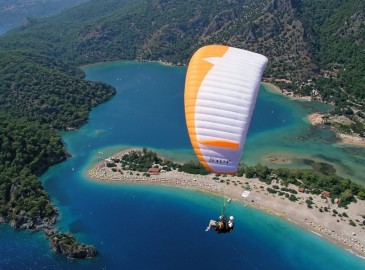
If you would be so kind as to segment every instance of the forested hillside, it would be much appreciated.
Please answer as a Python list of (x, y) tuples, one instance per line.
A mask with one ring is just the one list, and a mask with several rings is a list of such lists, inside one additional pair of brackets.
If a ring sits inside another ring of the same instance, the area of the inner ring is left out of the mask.
[(44, 17), (48, 16), (53, 15), (61, 11), (84, 2), (88, 0), (0, 0), (0, 24), (20, 24), (25, 18), (30, 17)]
[(50, 204), (48, 195), (45, 192), (36, 176), (45, 171), (49, 166), (66, 158), (66, 152), (58, 135), (46, 125), (41, 125), (40, 123), (23, 118), (14, 118), (3, 111), (0, 111), (0, 135), (0, 212), (0, 219), (8, 219), (15, 228), (27, 228), (34, 229), (37, 227), (44, 227), (52, 223), (56, 220), (57, 214), (56, 209)]
[(48, 124), (54, 128), (61, 130), (77, 128), (86, 122), (90, 108), (96, 105), (110, 97), (115, 92), (112, 88), (101, 83), (86, 82), (83, 78), (83, 73), (74, 67), (62, 64), (54, 58), (46, 57), (35, 54), (20, 52), (6, 52), (0, 52), (0, 63), (2, 68), (0, 70), (0, 106), (10, 111), (14, 117), (20, 117), (25, 116), (30, 120), (36, 120), (42, 123)]
[[(339, 0), (325, 1), (307, 0), (305, 1), (299, 1), (298, 12), (306, 30), (306, 38), (313, 56), (313, 61), (317, 64), (318, 68), (313, 79), (314, 85), (311, 86), (319, 91), (323, 101), (334, 103), (336, 106), (333, 114), (346, 116), (350, 121), (349, 125), (333, 122), (332, 125), (345, 132), (358, 134), (365, 137), (365, 128), (364, 124), (365, 114), (365, 14), (365, 1), (359, 0)], [(308, 93), (309, 87), (303, 87)]]
[(36, 183), (36, 177), (48, 167), (66, 157), (59, 136), (55, 131), (77, 128), (87, 121), (88, 114), (92, 107), (110, 98), (116, 91), (105, 84), (85, 81), (83, 72), (77, 67), (84, 64), (115, 60), (160, 60), (182, 65), (187, 64), (192, 54), (197, 48), (206, 44), (216, 43), (230, 45), (264, 54), (270, 59), (264, 76), (266, 81), (277, 83), (283, 88), (305, 95), (313, 95), (322, 100), (336, 104), (335, 114), (345, 114), (351, 121), (350, 129), (364, 136), (365, 60), (365, 0), (359, 0), (149, 0), (92, 0), (56, 16), (47, 18), (28, 18), (21, 27), (0, 38), (0, 129), (1, 153), (0, 199), (1, 203), (0, 216), (4, 221), (19, 225), (19, 213), (33, 223), (56, 214), (41, 185)]
[(319, 91), (321, 96), (325, 101), (339, 103), (348, 99), (362, 103), (365, 95), (363, 88), (364, 82), (364, 44), (365, 2), (361, 0), (240, 0), (233, 1), (211, 0), (189, 0), (185, 1), (173, 0), (132, 1), (128, 0), (120, 1), (111, 0), (107, 1), (91, 1), (50, 19), (29, 19), (21, 31), (8, 38), (1, 46), (13, 48), (36, 48), (49, 55), (74, 64), (90, 63), (109, 60), (130, 59), (164, 60), (176, 64), (186, 64), (193, 51), (204, 44), (221, 43), (255, 51), (267, 55), (270, 61), (264, 77), (271, 79), (286, 79), (290, 83), (284, 87), (306, 95), (312, 95), (314, 90)]

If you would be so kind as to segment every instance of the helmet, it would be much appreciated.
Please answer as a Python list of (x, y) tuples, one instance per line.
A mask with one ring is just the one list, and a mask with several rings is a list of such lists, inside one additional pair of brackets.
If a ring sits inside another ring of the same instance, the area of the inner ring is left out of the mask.
[(234, 220), (234, 217), (232, 216), (231, 215), (229, 219), (232, 221)]

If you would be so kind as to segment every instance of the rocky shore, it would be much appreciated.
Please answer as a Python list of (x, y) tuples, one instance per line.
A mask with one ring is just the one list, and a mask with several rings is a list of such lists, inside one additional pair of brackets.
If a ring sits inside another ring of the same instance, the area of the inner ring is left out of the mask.
[[(352, 134), (346, 134), (338, 132), (332, 128), (333, 132), (335, 132), (337, 136), (340, 140), (340, 144), (349, 145), (354, 145), (358, 146), (365, 147), (365, 138), (358, 136), (360, 135)], [(320, 125), (325, 123), (324, 116), (326, 115), (318, 113), (314, 113), (308, 116), (308, 121), (313, 125)], [(338, 119), (335, 121), (340, 121), (343, 119)]]
[(62, 254), (71, 259), (83, 259), (92, 258), (96, 257), (99, 253), (93, 246), (83, 244), (79, 244), (74, 237), (70, 234), (56, 234), (51, 236), (50, 237), (50, 247), (53, 252)]
[[(357, 134), (344, 134), (333, 128), (332, 127), (332, 131), (337, 135), (340, 140), (339, 144), (352, 145), (360, 146), (364, 147), (365, 145), (365, 138), (362, 137)], [(273, 92), (284, 95), (294, 100), (300, 100), (311, 101), (312, 99), (311, 97), (305, 96), (299, 96), (295, 95), (292, 93), (281, 89), (277, 86), (271, 83), (265, 81), (264, 85), (268, 86), (269, 89), (273, 90)], [(313, 125), (317, 125), (324, 124), (324, 123), (329, 120), (325, 120), (324, 114), (318, 113), (313, 113), (307, 117), (307, 120)], [(347, 120), (343, 119), (339, 116), (334, 116), (335, 119), (334, 119), (330, 121), (338, 122), (342, 122)]]
[(71, 259), (87, 259), (95, 257), (100, 253), (91, 245), (86, 245), (82, 243), (78, 243), (74, 236), (70, 234), (59, 233), (58, 228), (54, 226), (57, 220), (58, 215), (56, 211), (55, 212), (56, 214), (46, 218), (42, 218), (38, 217), (35, 219), (28, 217), (25, 211), (21, 211), (16, 217), (16, 218), (9, 221), (4, 218), (0, 218), (0, 223), (8, 223), (13, 229), (17, 229), (33, 231), (43, 231), (48, 239), (50, 243), (50, 247), (53, 252), (61, 254)]

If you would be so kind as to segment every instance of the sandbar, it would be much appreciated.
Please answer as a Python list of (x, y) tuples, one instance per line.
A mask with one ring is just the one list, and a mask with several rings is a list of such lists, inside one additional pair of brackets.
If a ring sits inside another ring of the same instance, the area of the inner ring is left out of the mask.
[[(234, 200), (248, 207), (252, 207), (280, 217), (296, 224), (356, 254), (361, 257), (365, 258), (365, 225), (359, 225), (364, 220), (365, 212), (365, 201), (358, 200), (357, 203), (351, 203), (348, 207), (348, 209), (338, 208), (337, 204), (332, 204), (330, 199), (320, 196), (299, 192), (295, 196), (299, 199), (294, 202), (285, 197), (267, 192), (267, 187), (273, 188), (273, 184), (281, 187), (277, 179), (270, 185), (260, 181), (256, 178), (251, 178), (232, 176), (220, 176), (218, 181), (216, 174), (202, 175), (195, 175), (177, 171), (161, 171), (159, 174), (147, 176), (140, 172), (125, 170), (121, 168), (114, 168), (115, 171), (105, 165), (107, 161), (102, 161), (87, 172), (89, 178), (99, 181), (103, 181), (115, 183), (163, 185), (195, 190), (225, 197), (229, 200)], [(141, 149), (126, 149), (109, 158), (118, 158), (132, 151), (141, 151)], [(313, 198), (313, 208), (308, 208), (306, 202), (309, 197)], [(356, 226), (350, 225), (349, 220), (355, 221)], [(287, 187), (292, 189), (299, 190), (295, 185)], [(336, 210), (341, 216), (332, 214)], [(328, 211), (320, 211), (320, 209), (328, 209)]]
[(292, 163), (292, 161), (288, 154), (276, 153), (265, 153), (262, 159), (266, 162), (264, 163), (269, 163), (275, 165), (287, 165)]

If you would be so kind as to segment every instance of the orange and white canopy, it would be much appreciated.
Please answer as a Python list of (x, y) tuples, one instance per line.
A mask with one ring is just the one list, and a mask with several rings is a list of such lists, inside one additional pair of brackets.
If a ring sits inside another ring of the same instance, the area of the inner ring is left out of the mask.
[(268, 60), (265, 56), (245, 50), (219, 45), (210, 45), (201, 48), (194, 54), (189, 64), (186, 77), (184, 98), (186, 122), (191, 142), (198, 159), (211, 173), (232, 174), (236, 173), (239, 161), (241, 156), (256, 100), (262, 76)]

